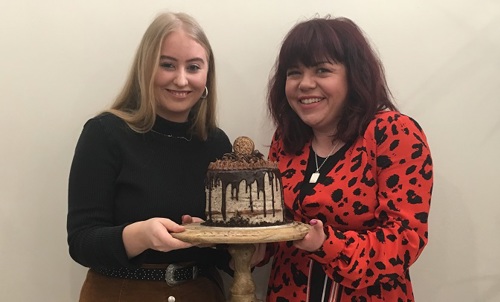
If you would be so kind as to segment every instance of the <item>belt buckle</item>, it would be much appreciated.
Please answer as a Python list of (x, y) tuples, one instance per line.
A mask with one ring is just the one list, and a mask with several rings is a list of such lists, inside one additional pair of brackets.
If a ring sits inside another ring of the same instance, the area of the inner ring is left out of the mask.
[[(198, 273), (198, 267), (195, 265), (172, 264), (171, 264), (167, 266), (165, 273), (165, 280), (168, 285), (173, 286), (185, 282), (189, 280), (193, 280), (197, 277)], [(175, 273), (181, 269), (185, 270), (184, 274), (188, 273), (192, 273), (189, 277), (185, 275), (186, 278), (176, 278), (176, 274)]]

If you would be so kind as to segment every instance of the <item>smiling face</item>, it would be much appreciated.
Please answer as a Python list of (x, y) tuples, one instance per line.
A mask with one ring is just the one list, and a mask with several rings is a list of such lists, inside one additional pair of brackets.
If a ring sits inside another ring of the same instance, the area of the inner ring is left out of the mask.
[(346, 100), (348, 89), (345, 66), (343, 64), (327, 62), (320, 62), (308, 67), (302, 64), (288, 68), (286, 78), (285, 93), (289, 104), (305, 124), (313, 128), (313, 131), (318, 131), (332, 134), (332, 129), (335, 129), (339, 119), (339, 115)]
[(201, 45), (181, 29), (172, 32), (165, 37), (161, 46), (159, 64), (157, 71), (154, 78), (154, 88), (156, 103), (156, 111), (158, 115), (168, 120), (175, 122), (184, 122), (188, 120), (188, 116), (190, 111), (200, 99), (204, 91), (207, 82), (208, 64), (207, 52)]

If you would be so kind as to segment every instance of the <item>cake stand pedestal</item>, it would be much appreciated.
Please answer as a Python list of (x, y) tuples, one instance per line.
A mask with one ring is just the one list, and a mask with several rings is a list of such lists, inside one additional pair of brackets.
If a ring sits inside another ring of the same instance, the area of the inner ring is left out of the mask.
[(252, 277), (251, 268), (251, 259), (255, 249), (255, 243), (264, 243), (296, 240), (300, 240), (306, 235), (309, 230), (309, 226), (305, 224), (297, 222), (293, 222), (288, 224), (275, 226), (263, 227), (218, 227), (204, 226), (199, 223), (195, 223), (184, 225), (186, 229), (184, 232), (170, 234), (176, 238), (188, 242), (196, 244), (229, 244), (228, 250), (234, 260), (234, 274), (233, 283), (230, 290), (231, 294), (231, 302), (261, 302), (255, 296), (255, 284)]

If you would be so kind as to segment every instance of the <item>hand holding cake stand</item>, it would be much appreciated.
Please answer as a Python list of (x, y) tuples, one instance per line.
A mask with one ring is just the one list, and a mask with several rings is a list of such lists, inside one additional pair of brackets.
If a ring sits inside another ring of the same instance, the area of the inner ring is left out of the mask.
[(309, 230), (309, 226), (298, 222), (293, 222), (287, 224), (264, 227), (218, 227), (206, 226), (196, 223), (185, 225), (186, 231), (179, 233), (172, 233), (172, 236), (178, 239), (195, 244), (228, 244), (228, 250), (234, 260), (234, 274), (233, 283), (230, 290), (231, 294), (231, 302), (259, 302), (255, 295), (255, 284), (252, 277), (250, 261), (255, 250), (255, 243), (264, 243), (296, 240), (300, 240), (306, 235)]

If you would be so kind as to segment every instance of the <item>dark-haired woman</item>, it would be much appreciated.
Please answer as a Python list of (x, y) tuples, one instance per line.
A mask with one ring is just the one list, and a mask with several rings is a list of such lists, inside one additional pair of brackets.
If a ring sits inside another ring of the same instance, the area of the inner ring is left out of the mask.
[(274, 256), (266, 301), (405, 301), (414, 301), (409, 269), (423, 251), (428, 239), (428, 219), (433, 181), (432, 160), (425, 134), (415, 120), (397, 111), (388, 88), (381, 63), (359, 27), (349, 19), (325, 17), (308, 20), (295, 25), (284, 39), (269, 86), (268, 104), (271, 115), (277, 127), (270, 149), (269, 158), (278, 162), (282, 175), (286, 208), (291, 219), (312, 225), (304, 240), (268, 245), (265, 261)]

